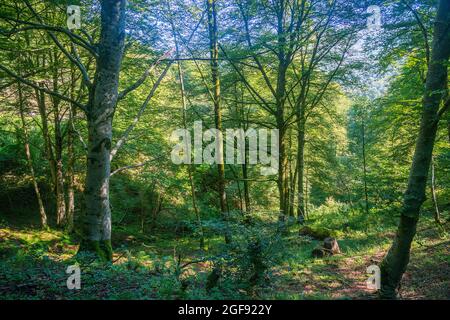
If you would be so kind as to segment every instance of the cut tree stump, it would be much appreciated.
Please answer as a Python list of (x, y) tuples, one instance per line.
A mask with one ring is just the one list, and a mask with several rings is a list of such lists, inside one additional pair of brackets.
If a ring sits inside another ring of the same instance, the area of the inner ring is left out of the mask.
[(326, 256), (330, 256), (341, 253), (338, 243), (336, 239), (331, 237), (326, 237), (328, 238), (325, 238), (322, 246), (319, 246), (313, 249), (312, 254), (313, 258), (321, 258)]
[(339, 254), (341, 253), (340, 250), (338, 243), (336, 239), (331, 237), (327, 237), (329, 238), (324, 239), (323, 247), (334, 255), (335, 254)]

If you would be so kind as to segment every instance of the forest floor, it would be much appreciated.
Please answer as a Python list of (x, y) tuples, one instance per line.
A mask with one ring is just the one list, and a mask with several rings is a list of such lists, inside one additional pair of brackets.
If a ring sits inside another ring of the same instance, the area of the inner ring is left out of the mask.
[[(377, 296), (365, 285), (368, 278), (366, 267), (379, 264), (393, 239), (396, 223), (357, 230), (358, 222), (356, 226), (348, 222), (344, 225), (340, 224), (344, 231), (337, 236), (342, 254), (319, 259), (311, 258), (311, 251), (320, 242), (307, 236), (298, 236), (298, 226), (291, 226), (288, 234), (284, 236), (283, 260), (269, 268), (265, 281), (249, 291), (224, 282), (216, 291), (205, 291), (205, 284), (212, 268), (209, 261), (199, 261), (205, 253), (197, 249), (198, 241), (188, 237), (170, 237), (167, 232), (149, 237), (125, 228), (114, 230), (113, 244), (115, 251), (112, 264), (106, 266), (89, 263), (81, 265), (81, 290), (68, 290), (66, 284), (67, 278), (66, 267), (74, 263), (74, 255), (78, 248), (73, 239), (61, 231), (51, 230), (45, 231), (32, 228), (18, 227), (4, 221), (0, 225), (0, 299), (215, 299), (232, 298), (245, 299), (249, 298), (262, 299), (373, 299)], [(448, 224), (439, 227), (430, 217), (422, 217), (412, 247), (411, 261), (402, 282), (400, 293), (402, 299), (450, 299), (450, 240)], [(208, 240), (206, 245), (213, 248), (220, 238)], [(327, 223), (327, 219), (315, 219), (323, 223)], [(185, 265), (183, 269), (176, 268)]]

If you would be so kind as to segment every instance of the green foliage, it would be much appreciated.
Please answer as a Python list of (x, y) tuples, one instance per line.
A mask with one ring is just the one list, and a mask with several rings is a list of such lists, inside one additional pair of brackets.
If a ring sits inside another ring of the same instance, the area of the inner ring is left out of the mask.
[[(369, 259), (377, 259), (387, 248), (395, 231), (419, 127), (427, 64), (422, 32), (413, 13), (400, 1), (337, 1), (331, 13), (328, 1), (289, 1), (280, 24), (287, 24), (301, 13), (300, 2), (307, 6), (298, 31), (285, 25), (283, 35), (272, 26), (278, 15), (269, 1), (218, 1), (219, 37), (223, 51), (219, 51), (220, 104), (223, 131), (232, 128), (284, 128), (287, 186), (293, 211), (286, 219), (285, 234), (280, 234), (278, 176), (261, 176), (260, 165), (225, 165), (226, 213), (220, 212), (217, 166), (204, 164), (174, 165), (169, 157), (173, 146), (171, 132), (184, 126), (192, 133), (193, 122), (202, 120), (204, 130), (215, 127), (210, 64), (204, 13), (204, 1), (127, 1), (126, 49), (120, 69), (119, 93), (147, 74), (145, 82), (118, 102), (114, 113), (111, 145), (116, 145), (134, 122), (135, 126), (111, 163), (109, 194), (112, 217), (112, 246), (89, 246), (113, 259), (111, 264), (99, 263), (88, 253), (77, 253), (86, 212), (84, 197), (86, 172), (87, 114), (77, 109), (72, 118), (72, 103), (44, 94), (45, 111), (30, 81), (86, 104), (90, 93), (73, 61), (83, 65), (89, 77), (94, 80), (97, 64), (87, 48), (62, 32), (54, 32), (61, 44), (57, 45), (45, 30), (31, 28), (28, 22), (41, 23), (23, 2), (0, 0), (0, 257), (0, 299), (242, 299), (253, 298), (326, 299), (335, 297), (329, 288), (348, 289), (351, 276), (339, 273), (350, 264), (353, 271), (363, 273)], [(37, 199), (32, 178), (37, 182), (51, 228), (55, 227), (55, 181), (51, 156), (60, 148), (65, 204), (69, 205), (69, 186), (75, 190), (74, 232), (36, 230), (40, 225)], [(437, 204), (444, 221), (448, 220), (450, 192), (449, 110), (439, 123), (433, 158)], [(94, 47), (100, 36), (100, 2), (84, 0), (69, 3), (81, 5), (83, 30), (71, 31)], [(32, 4), (46, 25), (65, 29), (67, 0), (39, 1)], [(303, 192), (307, 219), (302, 226), (295, 225), (298, 200), (298, 132), (305, 130)], [(365, 36), (366, 20), (365, 11), (370, 3), (383, 6), (383, 32)], [(329, 235), (338, 239), (343, 255), (313, 260), (311, 250)], [(436, 1), (411, 0), (410, 5), (420, 16), (426, 30), (431, 37)], [(69, 291), (65, 286), (67, 266), (77, 263), (82, 267), (82, 291)], [(424, 227), (435, 229), (430, 223), (435, 210), (429, 180), (423, 210)], [(136, 116), (156, 80), (170, 61), (172, 65), (137, 122)], [(424, 268), (443, 264), (445, 252), (420, 253)], [(418, 240), (430, 245), (446, 243), (449, 234), (442, 225), (434, 235)], [(180, 76), (174, 52), (159, 60), (174, 47), (175, 37), (180, 50), (184, 92), (180, 91)], [(288, 50), (291, 46), (277, 43), (282, 40), (298, 46), (288, 62), (278, 50)], [(23, 102), (19, 97), (17, 79), (3, 70), (7, 69), (29, 80), (21, 86)], [(33, 170), (28, 165), (24, 145), (28, 137)], [(380, 91), (372, 95), (375, 76), (382, 79)], [(223, 244), (226, 232), (232, 234), (232, 244)], [(284, 79), (286, 91), (279, 96), (272, 91), (282, 89)], [(249, 42), (244, 18), (249, 19)], [(7, 18), (19, 18), (27, 23), (17, 23)], [(199, 237), (204, 237), (204, 246), (199, 250)], [(318, 18), (333, 14), (328, 22)], [(326, 25), (320, 37), (314, 34)], [(285, 79), (280, 76), (286, 63)], [(70, 62), (67, 52), (76, 58)]]

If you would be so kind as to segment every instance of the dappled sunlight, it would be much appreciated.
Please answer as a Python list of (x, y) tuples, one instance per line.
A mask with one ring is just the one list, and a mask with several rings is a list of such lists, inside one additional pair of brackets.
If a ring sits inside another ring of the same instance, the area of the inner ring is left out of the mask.
[(130, 0), (96, 1), (30, 1), (0, 0), (0, 300), (29, 299), (223, 300), (280, 299), (300, 300), (389, 299), (449, 299), (450, 146), (449, 89), (450, 33), (443, 26), (450, 23), (450, 1), (308, 0), (172, 0), (152, 1)]

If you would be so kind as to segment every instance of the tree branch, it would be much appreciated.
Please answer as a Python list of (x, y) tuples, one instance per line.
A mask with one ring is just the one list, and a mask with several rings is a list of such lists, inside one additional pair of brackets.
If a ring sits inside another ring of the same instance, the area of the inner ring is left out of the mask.
[(142, 167), (149, 163), (160, 159), (167, 156), (165, 154), (155, 158), (151, 159), (138, 164), (130, 165), (122, 167), (119, 168), (110, 173), (110, 177), (116, 174), (125, 170), (137, 168)]
[(128, 127), (125, 131), (123, 135), (118, 141), (113, 149), (111, 150), (110, 155), (110, 160), (112, 160), (115, 155), (122, 146), (126, 141), (130, 133), (134, 128), (145, 110), (147, 108), (148, 104), (162, 80), (164, 78), (172, 63), (169, 63), (164, 70), (157, 80), (154, 84), (151, 90), (146, 99), (140, 108), (136, 116), (133, 121)]
[[(71, 62), (77, 66), (77, 67), (81, 72), (83, 76), (84, 81), (85, 81), (87, 86), (90, 87), (92, 86), (89, 76), (86, 69), (83, 64), (70, 54), (59, 41), (58, 39), (53, 32), (49, 31), (47, 31), (49, 35), (54, 42), (58, 47)], [(29, 2), (28, 0), (25, 0), (25, 4), (30, 10), (39, 22), (39, 23), (43, 24), (43, 22), (41, 18), (36, 12)]]
[(33, 88), (58, 98), (62, 100), (73, 104), (85, 112), (87, 110), (85, 106), (59, 93), (40, 86), (34, 82), (26, 79), (18, 75), (4, 66), (0, 64), (0, 70), (3, 70), (5, 73), (19, 81)]
[(170, 56), (173, 51), (173, 49), (171, 49), (167, 51), (154, 62), (135, 83), (125, 89), (121, 92), (120, 92), (118, 96), (118, 100), (122, 100), (126, 95), (132, 91), (133, 91), (140, 87), (145, 81), (148, 77), (151, 71), (163, 60), (169, 56)]
[(430, 58), (430, 49), (427, 30), (422, 21), (418, 13), (410, 6), (406, 0), (402, 0), (402, 1), (405, 5), (413, 14), (420, 28), (423, 35), (425, 48), (426, 52), (426, 57), (427, 65), (429, 64)]

